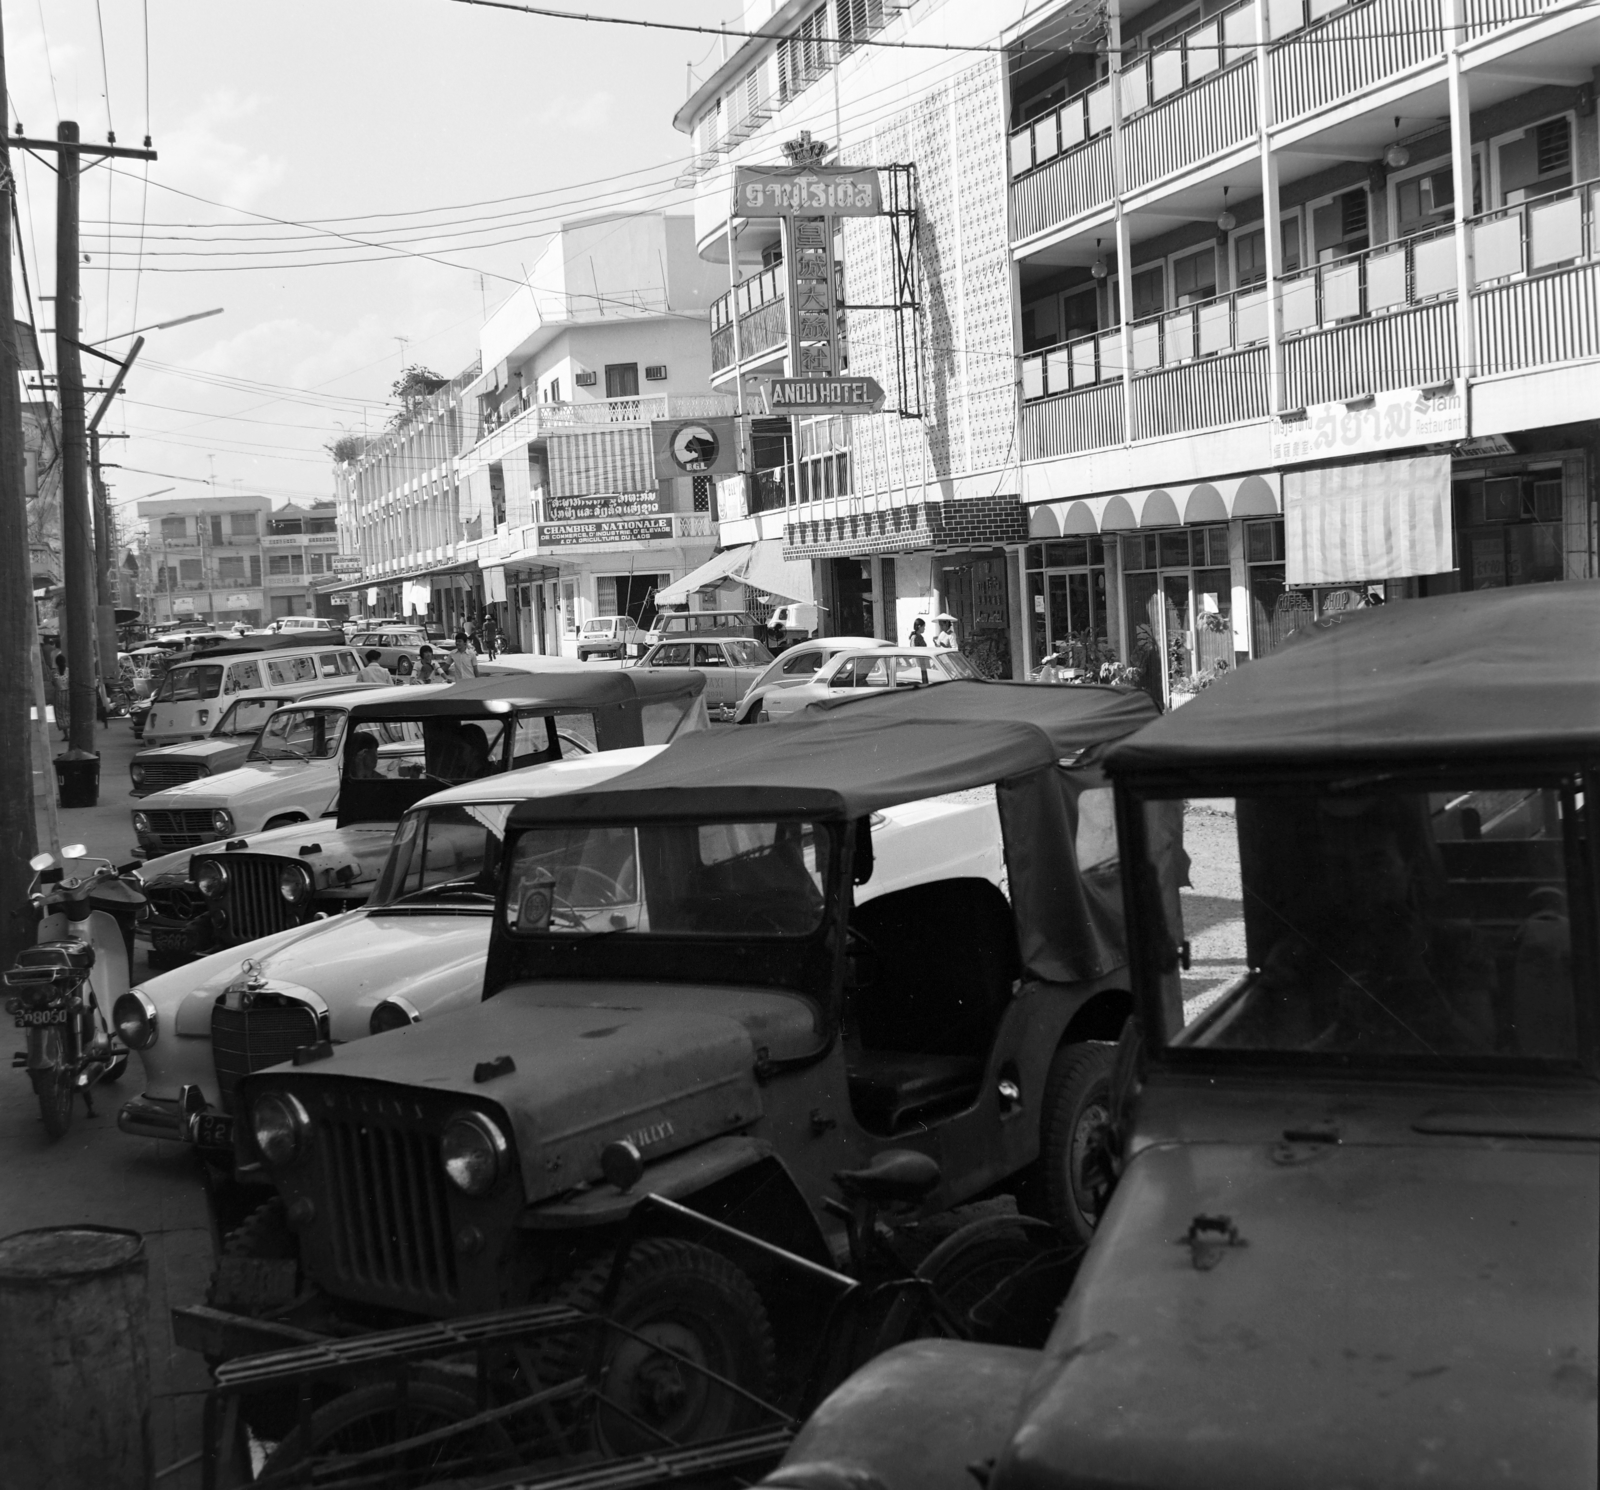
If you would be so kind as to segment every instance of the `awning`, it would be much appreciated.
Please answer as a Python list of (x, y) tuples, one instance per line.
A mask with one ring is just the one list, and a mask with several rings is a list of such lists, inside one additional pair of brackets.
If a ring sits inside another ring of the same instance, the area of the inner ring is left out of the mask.
[(767, 539), (726, 549), (689, 574), (658, 591), (656, 598), (658, 604), (671, 605), (686, 602), (693, 592), (728, 579), (740, 581), (756, 590), (780, 600), (810, 603), (815, 598), (809, 561), (791, 561), (783, 558), (783, 539)]
[(1447, 454), (1289, 471), (1284, 476), (1285, 506), (1286, 581), (1289, 586), (1336, 585), (1442, 573), (1454, 569), (1451, 522), (1451, 459)]
[(1030, 538), (1048, 538), (1225, 521), (1234, 518), (1275, 517), (1281, 510), (1278, 473), (1269, 472), (1168, 487), (1133, 491), (1044, 504), (1032, 508), (1029, 517)]

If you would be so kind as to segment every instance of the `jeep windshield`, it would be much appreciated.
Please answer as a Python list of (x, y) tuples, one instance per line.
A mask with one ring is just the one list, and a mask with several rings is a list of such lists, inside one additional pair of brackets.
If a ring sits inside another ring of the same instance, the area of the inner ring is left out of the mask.
[[(1183, 846), (1191, 862), (1188, 887), (1162, 897), (1150, 872), (1140, 876), (1140, 916), (1157, 934), (1141, 936), (1147, 974), (1159, 980), (1167, 1046), (1178, 1060), (1223, 1052), (1358, 1064), (1580, 1062), (1589, 1036), (1575, 994), (1590, 959), (1573, 954), (1592, 935), (1582, 911), (1594, 896), (1582, 867), (1588, 859), (1582, 789), (1573, 780), (1412, 781), (1372, 776), (1240, 791), (1183, 801)], [(1146, 865), (1161, 848), (1162, 824), (1176, 817), (1153, 793), (1143, 800)]]
[(506, 823), (512, 803), (500, 802), (420, 808), (405, 814), (400, 823), (370, 903), (373, 909), (446, 905), (458, 908), (476, 907), (488, 912), (495, 903)]
[(229, 707), (213, 731), (213, 735), (220, 737), (241, 738), (258, 736), (266, 721), (287, 700), (280, 698), (241, 698)]
[(309, 760), (332, 759), (338, 752), (348, 711), (343, 708), (307, 708), (303, 709), (281, 709), (267, 721), (248, 757), (252, 761)]
[(511, 846), (503, 916), (513, 935), (574, 938), (614, 933), (703, 938), (808, 937), (821, 925), (829, 876), (829, 836), (814, 823), (788, 820), (620, 825), (576, 825), (522, 831)]

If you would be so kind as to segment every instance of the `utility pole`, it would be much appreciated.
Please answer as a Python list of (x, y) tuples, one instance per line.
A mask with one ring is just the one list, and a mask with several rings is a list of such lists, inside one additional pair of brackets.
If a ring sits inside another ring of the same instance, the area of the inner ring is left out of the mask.
[(119, 360), (98, 352), (93, 354), (116, 363), (118, 369), (88, 425), (94, 518), (94, 557), (96, 577), (96, 632), (103, 675), (108, 682), (114, 674), (117, 653), (115, 627), (115, 592), (111, 569), (113, 559), (108, 501), (101, 472), (99, 424), (109, 410), (127, 375), (145, 343), (140, 335), (125, 358)]
[[(94, 669), (96, 585), (87, 473), (87, 440), (79, 333), (79, 181), (84, 154), (156, 160), (156, 153), (147, 146), (142, 149), (81, 143), (76, 122), (60, 121), (55, 141), (12, 137), (7, 143), (25, 149), (54, 152), (57, 158), (57, 223), (56, 340), (59, 399), (62, 425), (62, 539), (63, 543), (65, 648), (70, 677), (68, 740), (69, 750), (94, 755), (96, 696)], [(10, 303), (0, 306), (0, 319), (11, 322)], [(102, 662), (108, 669), (115, 661), (114, 653)]]
[[(27, 898), (31, 872), (27, 861), (37, 852), (29, 710), (35, 695), (34, 676), (40, 661), (37, 647), (28, 645), (35, 617), (27, 523), (21, 405), (12, 280), (12, 207), (15, 189), (7, 143), (0, 128), (0, 492), (0, 966), (10, 967), (21, 948), (33, 941), (33, 918)], [(0, 96), (4, 96), (5, 78), (3, 24), (0, 24)]]

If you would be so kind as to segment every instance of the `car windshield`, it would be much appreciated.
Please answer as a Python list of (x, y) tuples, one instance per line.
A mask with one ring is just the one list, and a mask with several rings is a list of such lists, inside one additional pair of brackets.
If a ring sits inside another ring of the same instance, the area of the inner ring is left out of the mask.
[(1140, 911), (1158, 922), (1158, 935), (1146, 937), (1160, 981), (1167, 1042), (1176, 1051), (1267, 1052), (1352, 1060), (1578, 1059), (1570, 910), (1593, 890), (1568, 881), (1582, 829), (1582, 793), (1552, 782), (1408, 791), (1360, 782), (1330, 780), (1321, 787), (1145, 803), (1146, 849), (1158, 862), (1180, 819), (1189, 868), (1187, 888), (1161, 896), (1147, 873)]
[(771, 653), (759, 643), (748, 639), (732, 639), (722, 644), (730, 658), (736, 665), (744, 667), (763, 667), (772, 661)]
[(828, 876), (828, 835), (814, 824), (795, 820), (533, 828), (513, 840), (504, 911), (506, 924), (515, 934), (581, 936), (615, 932), (703, 937), (803, 937), (820, 925)]
[(477, 904), (489, 909), (495, 902), (505, 826), (511, 803), (477, 803), (418, 809), (407, 813), (401, 820), (371, 902), (373, 908), (447, 902)]
[(336, 755), (342, 740), (343, 727), (348, 711), (341, 708), (304, 708), (300, 709), (281, 709), (268, 720), (251, 752), (250, 760), (329, 759)]
[(213, 731), (214, 736), (235, 738), (256, 736), (272, 713), (286, 701), (280, 698), (251, 698), (238, 700), (228, 708)]
[(181, 702), (203, 700), (217, 697), (220, 691), (224, 669), (219, 665), (193, 665), (173, 667), (163, 679), (152, 702)]

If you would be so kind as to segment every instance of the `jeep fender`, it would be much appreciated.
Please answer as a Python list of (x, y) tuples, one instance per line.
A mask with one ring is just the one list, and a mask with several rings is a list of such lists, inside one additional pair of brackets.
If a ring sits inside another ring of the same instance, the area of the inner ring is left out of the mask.
[(1004, 1449), (1027, 1385), (1044, 1358), (1037, 1351), (950, 1341), (920, 1340), (893, 1348), (866, 1364), (826, 1398), (802, 1427), (781, 1464), (761, 1484), (786, 1490), (837, 1490), (841, 1487), (879, 1487), (883, 1490), (973, 1490), (974, 1478), (968, 1467), (994, 1461)]

